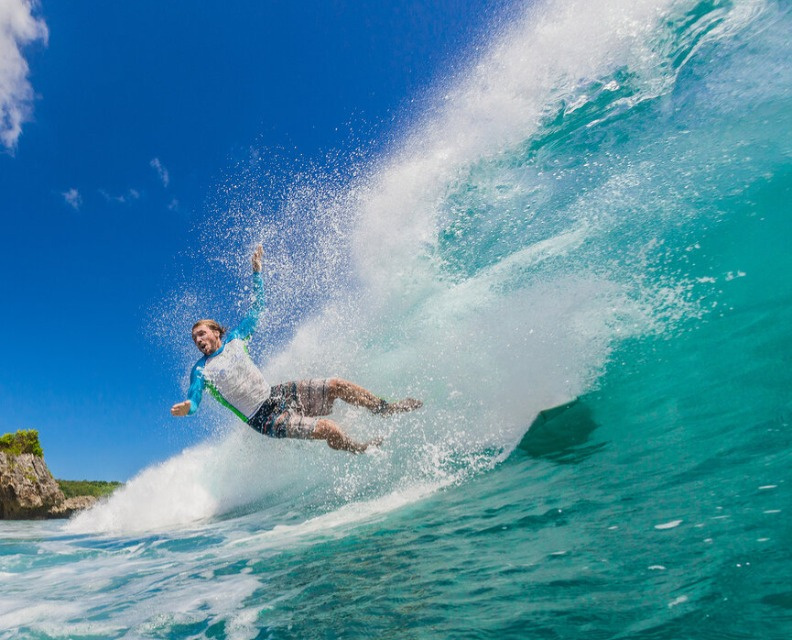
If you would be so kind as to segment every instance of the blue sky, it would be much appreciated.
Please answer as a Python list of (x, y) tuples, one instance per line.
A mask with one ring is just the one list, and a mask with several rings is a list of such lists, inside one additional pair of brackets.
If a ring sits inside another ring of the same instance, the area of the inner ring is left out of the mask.
[[(0, 432), (38, 428), (48, 464), (57, 478), (122, 479), (206, 436), (198, 423), (189, 428), (175, 427), (168, 407), (183, 396), (182, 375), (172, 364), (185, 345), (174, 345), (172, 353), (146, 331), (152, 312), (173, 289), (176, 276), (191, 273), (201, 225), (212, 215), (224, 175), (253, 148), (278, 151), (271, 156), (320, 163), (330, 153), (349, 153), (356, 144), (386, 149), (390, 135), (422, 109), (433, 84), (455, 72), (481, 46), (488, 28), (504, 9), (506, 2), (478, 0), (426, 0), (419, 2), (320, 0), (300, 2), (148, 0), (97, 2), (3, 0), (0, 14), (0, 110), (0, 301), (4, 322), (5, 364), (0, 371)], [(248, 247), (229, 247), (230, 252), (246, 252)]]

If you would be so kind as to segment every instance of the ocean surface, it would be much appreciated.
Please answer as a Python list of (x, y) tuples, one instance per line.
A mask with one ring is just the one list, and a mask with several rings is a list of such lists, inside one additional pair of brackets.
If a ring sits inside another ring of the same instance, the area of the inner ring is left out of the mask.
[[(236, 230), (222, 250), (244, 254), (256, 239), (268, 241), (269, 307), (264, 321), (278, 339), (258, 338), (253, 354), (271, 380), (335, 373), (390, 397), (421, 396), (425, 409), (385, 419), (340, 406), (334, 415), (352, 435), (385, 435), (383, 449), (357, 457), (331, 451), (321, 443), (267, 440), (223, 416), (199, 444), (139, 474), (107, 501), (67, 522), (0, 522), (0, 638), (259, 638), (785, 639), (792, 636), (792, 5), (782, 1), (561, 0), (530, 4), (494, 27), (465, 68), (438, 80), (421, 112), (412, 114), (375, 157), (367, 156), (342, 175), (295, 175), (275, 212), (256, 205), (267, 182), (256, 166), (240, 175), (234, 191)], [(172, 315), (193, 317), (199, 297), (185, 286), (168, 298)], [(301, 226), (299, 242), (280, 231)], [(229, 289), (242, 281), (230, 272)]]

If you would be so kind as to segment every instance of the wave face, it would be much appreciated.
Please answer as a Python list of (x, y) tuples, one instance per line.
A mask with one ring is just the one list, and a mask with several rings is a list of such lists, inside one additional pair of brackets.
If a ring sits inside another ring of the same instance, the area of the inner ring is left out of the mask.
[[(427, 403), (420, 412), (384, 419), (341, 406), (333, 415), (353, 436), (386, 435), (383, 450), (353, 458), (314, 443), (273, 441), (218, 418), (208, 441), (141, 473), (108, 501), (59, 527), (5, 525), (0, 578), (9, 588), (0, 612), (0, 637), (394, 637), (575, 637), (595, 631), (605, 637), (785, 637), (790, 625), (789, 548), (790, 366), (790, 208), (792, 184), (792, 15), (784, 3), (768, 1), (547, 2), (533, 5), (499, 33), (462, 75), (437, 82), (432, 108), (397, 133), (388, 153), (333, 171), (309, 171), (293, 176), (273, 201), (267, 161), (251, 162), (227, 190), (230, 219), (205, 231), (199, 257), (236, 289), (242, 272), (227, 256), (263, 238), (267, 249), (268, 307), (254, 355), (271, 381), (338, 374), (391, 398), (414, 394)], [(206, 303), (243, 312), (244, 292), (230, 303), (186, 285), (169, 299), (162, 326), (186, 326)], [(577, 399), (576, 409), (537, 417), (540, 411)]]

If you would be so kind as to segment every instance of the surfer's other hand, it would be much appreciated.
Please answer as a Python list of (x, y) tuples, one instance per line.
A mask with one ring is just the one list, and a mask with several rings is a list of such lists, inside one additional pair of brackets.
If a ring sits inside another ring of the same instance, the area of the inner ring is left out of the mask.
[(190, 399), (185, 401), (174, 404), (171, 409), (171, 415), (178, 417), (183, 417), (188, 415), (191, 407)]
[(262, 269), (263, 248), (260, 243), (255, 249), (252, 256), (251, 260), (254, 273), (260, 273)]

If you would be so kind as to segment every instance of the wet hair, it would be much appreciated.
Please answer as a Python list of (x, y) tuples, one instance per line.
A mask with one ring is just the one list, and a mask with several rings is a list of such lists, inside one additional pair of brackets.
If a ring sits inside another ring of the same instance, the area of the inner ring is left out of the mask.
[(191, 332), (195, 330), (199, 326), (203, 325), (208, 327), (212, 330), (218, 331), (221, 339), (223, 338), (227, 330), (226, 328), (221, 325), (216, 321), (211, 319), (201, 319), (194, 324), (192, 328)]

